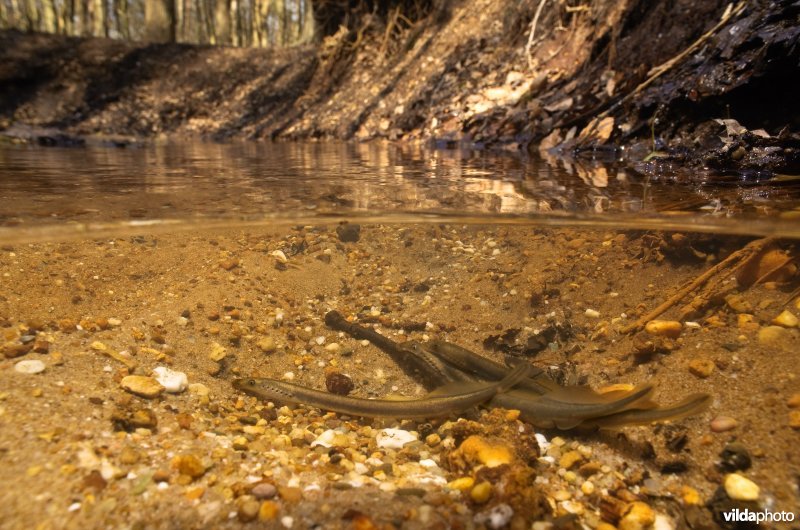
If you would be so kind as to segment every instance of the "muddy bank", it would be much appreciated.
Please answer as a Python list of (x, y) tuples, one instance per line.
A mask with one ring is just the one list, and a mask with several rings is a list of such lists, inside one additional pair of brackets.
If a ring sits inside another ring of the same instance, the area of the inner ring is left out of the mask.
[(353, 17), (328, 12), (318, 46), (270, 51), (176, 45), (152, 45), (0, 32), (0, 125), (19, 136), (36, 135), (20, 126), (51, 127), (79, 135), (198, 135), (206, 137), (392, 139), (456, 142), (516, 149), (544, 144), (572, 157), (585, 152), (624, 155), (663, 170), (673, 164), (790, 172), (800, 171), (799, 105), (790, 88), (797, 85), (800, 30), (797, 5), (790, 2), (753, 2), (728, 7), (720, 0), (696, 4), (692, 2), (597, 1), (575, 7), (544, 2), (468, 0), (417, 4), (413, 12), (401, 2), (395, 10), (367, 10)]

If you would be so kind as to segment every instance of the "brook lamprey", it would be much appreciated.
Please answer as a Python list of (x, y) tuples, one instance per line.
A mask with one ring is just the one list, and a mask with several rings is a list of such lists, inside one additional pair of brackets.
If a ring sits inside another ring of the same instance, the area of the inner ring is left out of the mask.
[(423, 418), (460, 412), (491, 399), (490, 405), (520, 410), (522, 419), (537, 426), (569, 429), (578, 427), (607, 428), (679, 419), (703, 411), (711, 401), (707, 394), (694, 394), (671, 406), (661, 407), (649, 399), (653, 386), (643, 385), (630, 391), (601, 394), (585, 386), (562, 387), (550, 380), (542, 370), (523, 362), (513, 370), (462, 347), (442, 340), (424, 342), (411, 341), (398, 343), (373, 330), (348, 321), (339, 312), (331, 311), (325, 315), (325, 324), (334, 329), (345, 332), (357, 339), (366, 339), (384, 351), (410, 375), (430, 388), (443, 387), (422, 399), (405, 401), (371, 400), (341, 396), (271, 379), (238, 379), (233, 383), (236, 388), (262, 398), (294, 403), (302, 403), (353, 415), (414, 418)]
[(420, 419), (442, 417), (463, 412), (488, 400), (498, 393), (507, 391), (529, 375), (532, 367), (528, 364), (521, 364), (498, 382), (453, 383), (437, 390), (422, 399), (400, 400), (368, 399), (339, 395), (277, 380), (262, 378), (242, 378), (233, 381), (233, 386), (239, 390), (265, 400), (311, 405), (318, 408), (355, 416)]

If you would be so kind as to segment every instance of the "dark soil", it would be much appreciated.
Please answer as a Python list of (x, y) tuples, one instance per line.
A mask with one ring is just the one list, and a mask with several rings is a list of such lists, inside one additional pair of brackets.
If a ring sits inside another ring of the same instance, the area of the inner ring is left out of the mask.
[[(678, 165), (791, 173), (800, 171), (800, 110), (792, 89), (798, 85), (800, 9), (795, 1), (752, 1), (725, 17), (726, 3), (720, 0), (702, 2), (594, 1), (577, 6), (544, 2), (532, 42), (527, 43), (539, 1), (464, 0), (445, 2), (398, 2), (403, 18), (379, 1), (373, 9), (319, 11), (317, 17), (323, 36), (317, 46), (272, 51), (178, 45), (152, 45), (0, 32), (0, 126), (11, 136), (35, 138), (46, 144), (74, 143), (71, 136), (98, 135), (149, 137), (162, 134), (203, 137), (386, 139), (418, 140), (517, 149), (542, 144), (567, 156), (604, 153), (636, 162), (648, 158), (656, 170)], [(38, 130), (43, 127), (65, 131), (66, 137)], [(659, 76), (653, 76), (658, 65), (668, 65)]]

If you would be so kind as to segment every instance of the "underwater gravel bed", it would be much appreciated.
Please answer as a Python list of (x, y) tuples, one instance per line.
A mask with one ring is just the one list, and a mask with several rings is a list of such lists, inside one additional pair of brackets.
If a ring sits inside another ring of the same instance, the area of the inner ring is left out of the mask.
[[(278, 528), (603, 528), (702, 528), (729, 508), (796, 510), (799, 460), (792, 450), (798, 435), (797, 326), (795, 301), (782, 305), (795, 286), (795, 273), (744, 290), (694, 319), (664, 326), (669, 334), (620, 335), (619, 329), (744, 243), (741, 239), (693, 235), (655, 239), (649, 234), (458, 225), (369, 225), (356, 232), (328, 227), (288, 227), (269, 232), (242, 230), (2, 246), (0, 312), (3, 340), (0, 368), (0, 515), (8, 528), (237, 527), (264, 524)], [(324, 390), (328, 379), (349, 377), (355, 396), (384, 398), (391, 393), (420, 398), (426, 390), (378, 349), (325, 326), (324, 315), (332, 308), (397, 340), (441, 337), (502, 361), (502, 348), (550, 371), (558, 381), (592, 385), (655, 383), (657, 401), (670, 403), (694, 392), (708, 392), (715, 398), (709, 411), (671, 424), (625, 428), (597, 433), (536, 429), (505, 409), (473, 411), (452, 418), (424, 421), (358, 419), (313, 409), (260, 401), (235, 391), (229, 382), (238, 377), (274, 377)]]

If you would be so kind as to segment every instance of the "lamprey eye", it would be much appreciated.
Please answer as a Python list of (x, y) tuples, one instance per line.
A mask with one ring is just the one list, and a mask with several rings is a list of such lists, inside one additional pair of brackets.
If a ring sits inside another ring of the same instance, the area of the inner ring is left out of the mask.
[(251, 379), (247, 381), (247, 384), (250, 386), (254, 386), (256, 385), (256, 381), (253, 379)]

